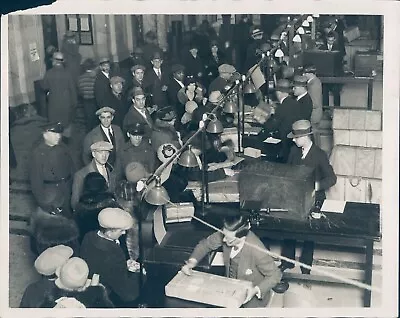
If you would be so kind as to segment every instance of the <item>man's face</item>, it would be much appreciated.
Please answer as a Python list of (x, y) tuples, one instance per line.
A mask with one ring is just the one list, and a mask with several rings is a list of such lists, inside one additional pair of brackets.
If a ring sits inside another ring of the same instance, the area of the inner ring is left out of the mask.
[(145, 107), (146, 97), (143, 95), (138, 95), (134, 97), (134, 104), (136, 108), (140, 109), (144, 109)]
[(129, 134), (129, 138), (132, 145), (137, 147), (138, 146), (139, 146), (143, 138), (143, 136), (139, 135), (133, 135)]
[(226, 80), (229, 80), (231, 78), (232, 74), (233, 73), (223, 72), (221, 74), (220, 72), (220, 77)]
[(306, 139), (307, 141), (307, 136), (301, 136), (299, 137), (294, 137), (293, 140), (297, 147), (299, 147), (299, 148), (304, 146), (305, 144)]
[(212, 54), (217, 54), (218, 50), (218, 47), (214, 45), (211, 47), (211, 50)]
[(335, 41), (335, 38), (333, 37), (328, 37), (327, 40), (327, 44), (329, 45), (333, 45)]
[(187, 87), (188, 91), (194, 92), (196, 88), (196, 84), (194, 83), (190, 83)]
[(110, 72), (110, 63), (102, 63), (101, 65), (100, 63), (100, 68), (103, 72), (108, 73)]
[(112, 121), (114, 117), (110, 112), (104, 112), (100, 114), (99, 119), (103, 127), (108, 128), (111, 126)]
[(227, 246), (232, 247), (237, 246), (241, 241), (240, 239), (235, 236), (236, 232), (237, 231), (232, 231), (225, 229), (223, 229), (223, 235), (224, 233), (223, 241)]
[(185, 74), (183, 71), (177, 71), (179, 72), (175, 72), (174, 75), (175, 78), (180, 81), (183, 81)]
[(62, 137), (61, 133), (58, 133), (50, 131), (47, 131), (43, 133), (44, 140), (47, 145), (51, 146), (51, 147), (56, 145), (59, 144), (60, 141)]
[(122, 235), (126, 234), (126, 230), (118, 229), (108, 229), (106, 233), (109, 238), (115, 240), (119, 239)]
[(102, 150), (98, 151), (94, 151), (93, 150), (92, 155), (97, 163), (101, 165), (105, 165), (109, 157), (110, 152), (105, 150)]
[(135, 70), (133, 74), (135, 79), (140, 82), (143, 80), (144, 75), (144, 71), (142, 69), (138, 69), (136, 70)]
[(295, 96), (299, 96), (305, 92), (305, 91), (304, 87), (298, 86), (294, 86), (293, 89), (293, 93)]
[(158, 59), (154, 59), (150, 62), (153, 64), (154, 68), (158, 69), (161, 68), (161, 67), (163, 60), (156, 58)]
[(115, 82), (111, 84), (110, 84), (112, 91), (116, 94), (121, 94), (123, 87), (123, 86), (122, 82)]

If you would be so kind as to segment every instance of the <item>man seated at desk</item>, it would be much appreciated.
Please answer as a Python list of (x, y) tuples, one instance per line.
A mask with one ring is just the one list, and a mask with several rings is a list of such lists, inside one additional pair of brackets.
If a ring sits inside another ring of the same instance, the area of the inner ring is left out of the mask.
[(195, 248), (186, 264), (182, 268), (182, 272), (191, 276), (191, 271), (209, 252), (217, 250), (222, 246), (225, 269), (225, 276), (232, 278), (249, 281), (253, 283), (253, 287), (248, 290), (246, 299), (243, 306), (247, 308), (264, 307), (268, 305), (271, 295), (271, 289), (280, 281), (281, 275), (272, 257), (267, 254), (265, 247), (258, 237), (250, 230), (250, 224), (247, 218), (239, 214), (231, 216), (226, 216), (223, 221), (223, 234), (219, 232), (214, 233), (199, 242)]
[[(293, 165), (303, 165), (315, 168), (315, 204), (316, 208), (320, 208), (325, 198), (325, 191), (334, 185), (335, 185), (337, 178), (325, 152), (312, 142), (311, 136), (312, 134), (311, 123), (307, 120), (299, 120), (294, 123), (292, 127), (292, 132), (288, 133), (288, 138), (292, 138), (295, 144), (291, 149), (287, 163)], [(299, 261), (312, 267), (314, 247), (314, 242), (310, 241), (304, 241), (302, 253)], [(296, 240), (285, 240), (283, 246), (281, 255), (291, 259), (295, 259), (295, 254)], [(289, 268), (293, 268), (294, 264), (284, 261), (282, 261), (279, 267), (282, 272)], [(303, 274), (309, 274), (310, 270), (302, 267), (301, 270)]]

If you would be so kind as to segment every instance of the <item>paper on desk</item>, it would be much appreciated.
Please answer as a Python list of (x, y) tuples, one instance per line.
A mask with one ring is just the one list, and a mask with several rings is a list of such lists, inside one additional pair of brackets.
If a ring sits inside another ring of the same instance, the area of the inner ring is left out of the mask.
[(219, 163), (213, 163), (209, 164), (208, 171), (212, 171), (223, 168), (229, 168), (234, 166), (244, 160), (244, 158), (242, 157), (235, 157), (234, 160), (230, 161), (229, 160)]
[(280, 139), (272, 138), (274, 137), (269, 137), (262, 142), (264, 142), (272, 144), (277, 144), (282, 141)]
[(157, 241), (158, 244), (160, 245), (166, 234), (167, 233), (164, 225), (162, 213), (162, 208), (163, 207), (159, 206), (154, 213), (153, 218), (153, 225), (155, 237)]
[(346, 203), (346, 201), (334, 200), (324, 200), (324, 202), (321, 209), (321, 213), (322, 212), (343, 213)]

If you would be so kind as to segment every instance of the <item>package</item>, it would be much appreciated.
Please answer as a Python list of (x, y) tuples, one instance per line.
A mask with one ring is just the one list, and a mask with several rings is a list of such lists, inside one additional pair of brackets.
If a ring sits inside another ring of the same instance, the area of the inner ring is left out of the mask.
[(332, 126), (333, 130), (340, 129), (360, 130), (373, 131), (378, 131), (382, 130), (382, 112), (377, 110), (353, 109), (345, 109), (335, 108), (333, 114)]
[(315, 177), (313, 168), (305, 166), (296, 166), (285, 164), (263, 161), (246, 165), (239, 174), (239, 197), (241, 204), (245, 201), (257, 201), (261, 202), (260, 208), (287, 209), (288, 213), (280, 213), (279, 217), (283, 218), (300, 219), (306, 219), (314, 202)]
[(227, 308), (239, 308), (245, 300), (248, 288), (252, 287), (252, 283), (248, 281), (239, 280), (197, 271), (193, 271), (192, 275), (188, 276), (181, 272), (178, 273), (165, 287), (165, 295), (168, 296), (201, 303), (209, 304), (215, 306)]
[(383, 136), (383, 131), (371, 131), (359, 130), (339, 129), (335, 129), (334, 132), (334, 145), (342, 145), (362, 147), (369, 148), (382, 148)]
[[(225, 179), (211, 182), (210, 181), (208, 185), (209, 203), (220, 203), (239, 202), (239, 188), (238, 177), (237, 175), (234, 176), (225, 178)], [(190, 182), (187, 189), (191, 189), (197, 201), (201, 202), (202, 193), (202, 189), (201, 182)]]
[(357, 51), (354, 57), (354, 70), (355, 76), (360, 77), (365, 77), (372, 76), (373, 72), (377, 73), (382, 71), (383, 67), (383, 61), (379, 57), (379, 53), (376, 51)]
[(194, 207), (192, 202), (184, 202), (180, 203), (168, 203), (165, 207), (165, 211), (166, 217), (165, 219), (166, 223), (185, 222), (190, 222), (194, 214)]

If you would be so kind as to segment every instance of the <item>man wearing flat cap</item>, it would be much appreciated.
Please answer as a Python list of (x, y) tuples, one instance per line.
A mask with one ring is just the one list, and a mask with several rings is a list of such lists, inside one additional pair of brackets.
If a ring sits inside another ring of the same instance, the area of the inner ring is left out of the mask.
[[(307, 120), (300, 120), (293, 123), (292, 128), (287, 137), (293, 139), (295, 144), (291, 147), (287, 163), (291, 165), (302, 165), (314, 168), (315, 170), (315, 206), (320, 208), (325, 198), (325, 191), (336, 184), (337, 178), (333, 169), (329, 162), (328, 156), (324, 151), (314, 144), (311, 138), (312, 132), (311, 122)], [(303, 245), (302, 254), (299, 261), (312, 267), (314, 246), (314, 242), (310, 241), (305, 241)], [(295, 260), (295, 252), (296, 240), (285, 240), (282, 249), (282, 255)], [(282, 261), (280, 267), (281, 271), (295, 267), (292, 263)], [(302, 274), (309, 274), (310, 270), (301, 267)]]
[(43, 139), (37, 147), (32, 151), (29, 173), (30, 182), (33, 195), (38, 205), (38, 209), (32, 212), (30, 225), (35, 232), (36, 223), (51, 218), (51, 215), (62, 215), (67, 217), (71, 217), (71, 209), (70, 204), (72, 177), (75, 172), (75, 166), (70, 151), (66, 145), (61, 142), (63, 127), (62, 123), (49, 123), (42, 126), (42, 133)]
[(106, 208), (99, 213), (98, 218), (100, 229), (86, 234), (82, 243), (80, 251), (81, 257), (87, 262), (90, 271), (89, 276), (95, 273), (99, 274), (102, 283), (111, 291), (110, 297), (116, 307), (134, 307), (139, 294), (139, 273), (129, 273), (127, 266), (127, 261), (123, 250), (120, 245), (119, 238), (126, 233), (126, 231), (133, 227), (134, 221), (131, 215), (127, 212), (118, 208)]
[(140, 64), (136, 64), (130, 68), (130, 73), (128, 79), (127, 77), (127, 82), (124, 90), (128, 91), (134, 87), (142, 87), (143, 89), (143, 82), (144, 74), (146, 70), (145, 66)]
[(155, 151), (163, 144), (169, 143), (174, 145), (175, 147), (180, 148), (181, 146), (181, 141), (180, 136), (174, 127), (176, 119), (176, 114), (173, 107), (169, 106), (159, 110), (155, 114), (155, 125), (151, 137), (151, 142), (152, 146)]
[(77, 84), (71, 74), (65, 68), (63, 64), (64, 62), (64, 55), (60, 52), (55, 52), (53, 55), (53, 67), (45, 73), (42, 83), (42, 88), (47, 94), (47, 117), (50, 122), (61, 122), (65, 127), (64, 136), (68, 138), (71, 137), (71, 125), (74, 118), (78, 101)]
[(145, 137), (150, 140), (151, 137), (151, 132), (153, 128), (154, 124), (151, 114), (157, 109), (156, 107), (150, 108), (146, 108), (146, 102), (147, 98), (144, 91), (141, 87), (135, 87), (128, 92), (128, 97), (132, 104), (129, 109), (123, 121), (122, 129), (125, 135), (126, 134), (129, 126), (139, 123), (143, 125), (145, 130)]
[(56, 245), (58, 246), (51, 247), (42, 252), (36, 259), (34, 263), (35, 270), (41, 275), (40, 280), (29, 285), (26, 289), (22, 297), (19, 308), (40, 308), (44, 301), (45, 295), (51, 293), (52, 290), (56, 289), (55, 281), (56, 279), (56, 270), (64, 264), (73, 254), (72, 248), (64, 245)]
[(293, 79), (293, 91), (294, 95), (300, 106), (301, 116), (302, 119), (309, 120), (310, 122), (313, 108), (313, 102), (307, 90), (307, 78), (304, 76), (296, 75)]
[(165, 107), (168, 103), (168, 97), (167, 92), (169, 79), (169, 75), (167, 70), (163, 66), (163, 58), (161, 52), (156, 51), (153, 55), (151, 61), (151, 68), (147, 69), (144, 75), (143, 82), (143, 88), (146, 92), (152, 96), (152, 104), (156, 105), (160, 108)]
[(138, 162), (144, 165), (147, 171), (151, 173), (155, 171), (156, 165), (156, 153), (147, 138), (144, 138), (145, 132), (144, 126), (140, 123), (137, 123), (127, 127), (127, 135), (129, 139), (125, 144), (122, 150), (121, 157), (123, 170), (130, 162)]
[(113, 148), (112, 144), (106, 141), (99, 141), (92, 144), (90, 148), (93, 158), (91, 162), (75, 173), (73, 180), (72, 190), (71, 205), (74, 210), (82, 194), (85, 176), (91, 172), (98, 172), (103, 176), (107, 183), (109, 192), (113, 193), (115, 189), (116, 183), (119, 180), (121, 171), (119, 166), (113, 167), (108, 163), (108, 159), (111, 152)]
[(110, 87), (110, 78), (112, 77), (111, 70), (111, 64), (109, 58), (105, 57), (101, 57), (99, 61), (99, 70), (97, 74), (94, 87), (94, 91), (96, 103), (98, 108), (100, 108), (104, 106), (104, 100), (106, 95), (109, 91)]
[(230, 81), (233, 75), (236, 71), (235, 67), (231, 65), (227, 64), (223, 64), (218, 67), (219, 76), (212, 81), (209, 87), (209, 88), (208, 92), (217, 91), (223, 92), (226, 91), (226, 86), (230, 86), (231, 85)]
[(83, 143), (82, 159), (85, 165), (89, 164), (93, 158), (91, 154), (90, 146), (94, 143), (100, 141), (105, 141), (110, 142), (113, 146), (113, 148), (108, 159), (108, 161), (111, 166), (115, 166), (118, 160), (120, 160), (119, 155), (125, 142), (125, 139), (119, 126), (112, 124), (114, 117), (115, 109), (108, 107), (103, 107), (94, 113), (98, 118), (101, 123), (88, 133), (85, 137)]

